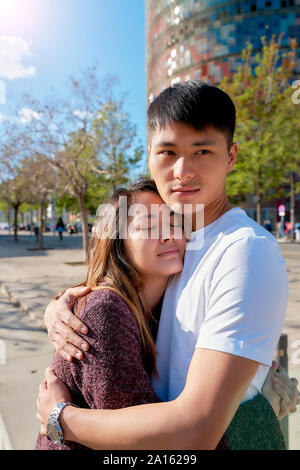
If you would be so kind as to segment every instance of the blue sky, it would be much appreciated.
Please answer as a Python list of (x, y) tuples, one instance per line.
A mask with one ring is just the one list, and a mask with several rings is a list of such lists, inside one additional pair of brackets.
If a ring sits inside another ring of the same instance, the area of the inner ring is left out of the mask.
[(120, 79), (118, 90), (120, 95), (128, 91), (127, 108), (138, 129), (138, 135), (144, 145), (146, 141), (145, 120), (146, 107), (145, 70), (145, 25), (144, 0), (0, 0), (0, 78), (6, 85), (6, 105), (0, 103), (0, 115), (10, 114), (10, 107), (22, 93), (27, 92), (38, 98), (54, 94), (57, 90), (60, 95), (64, 93), (69, 76), (79, 74), (81, 70), (97, 62), (99, 66), (99, 78), (108, 73), (118, 75)]

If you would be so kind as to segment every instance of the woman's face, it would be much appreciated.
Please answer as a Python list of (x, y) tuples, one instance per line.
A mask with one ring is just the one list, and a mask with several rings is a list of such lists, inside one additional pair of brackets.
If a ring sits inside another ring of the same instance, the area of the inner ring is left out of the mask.
[[(172, 214), (162, 200), (159, 195), (148, 191), (139, 194), (135, 197), (133, 205), (130, 206), (128, 212), (128, 221), (127, 237), (124, 241), (125, 254), (132, 265), (144, 279), (154, 277), (167, 277), (181, 271), (183, 267), (183, 260), (185, 248), (185, 239), (182, 227), (182, 223), (178, 216)], [(157, 210), (158, 206), (162, 206), (165, 216), (162, 215), (162, 212)]]

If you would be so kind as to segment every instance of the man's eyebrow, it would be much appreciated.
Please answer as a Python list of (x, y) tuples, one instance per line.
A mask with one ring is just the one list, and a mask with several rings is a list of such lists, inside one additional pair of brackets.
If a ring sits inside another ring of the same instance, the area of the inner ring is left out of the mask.
[(176, 147), (176, 144), (172, 142), (162, 141), (160, 141), (156, 143), (155, 146), (160, 147)]
[(192, 146), (201, 146), (212, 145), (216, 145), (217, 142), (215, 140), (211, 139), (205, 139), (203, 140), (194, 142), (193, 144), (192, 142)]
[[(201, 146), (216, 145), (217, 142), (215, 140), (211, 139), (203, 139), (205, 140), (196, 141), (191, 144), (191, 146), (195, 147), (197, 146)], [(178, 146), (173, 142), (163, 141), (159, 141), (154, 145), (157, 147), (174, 147)]]

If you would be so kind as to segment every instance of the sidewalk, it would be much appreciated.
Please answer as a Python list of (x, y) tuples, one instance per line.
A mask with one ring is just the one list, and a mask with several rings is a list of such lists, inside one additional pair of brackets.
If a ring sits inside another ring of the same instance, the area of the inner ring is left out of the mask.
[(44, 311), (51, 298), (63, 288), (82, 282), (85, 276), (85, 265), (67, 265), (68, 262), (79, 262), (84, 259), (80, 236), (68, 236), (60, 243), (58, 236), (54, 237), (50, 234), (45, 236), (45, 247), (54, 249), (42, 251), (30, 250), (37, 247), (34, 236), (28, 234), (20, 235), (20, 243), (15, 243), (11, 237), (0, 232), (0, 341), (4, 341), (6, 348), (6, 364), (0, 364), (0, 450), (28, 450), (33, 449), (39, 429), (39, 424), (36, 419), (36, 400), (38, 392), (38, 387), (44, 376), (45, 368), (52, 362), (53, 350), (46, 334), (43, 323)]
[[(64, 240), (60, 241), (58, 235), (46, 234), (44, 240), (46, 250), (40, 251), (34, 236), (28, 233), (20, 235), (18, 243), (14, 242), (11, 236), (0, 233), (0, 261), (1, 265), (0, 276), (0, 287), (6, 294), (11, 293), (13, 302), (16, 298), (20, 302), (20, 306), (23, 310), (27, 308), (32, 317), (36, 319), (40, 327), (42, 327), (45, 308), (53, 296), (65, 288), (78, 284), (85, 279), (86, 269), (84, 265), (76, 264), (84, 261), (84, 257), (80, 235), (64, 235)], [(72, 265), (66, 263), (76, 263)]]
[[(0, 232), (0, 292), (2, 287), (3, 294), (0, 293), (0, 340), (4, 340), (7, 345), (7, 365), (0, 365), (0, 450), (5, 440), (7, 446), (10, 440), (13, 448), (33, 448), (39, 424), (35, 421), (37, 388), (43, 377), (45, 367), (51, 362), (53, 352), (46, 334), (43, 330), (43, 318), (45, 309), (50, 299), (64, 288), (80, 283), (85, 279), (86, 266), (80, 263), (84, 258), (80, 235), (65, 236), (61, 243), (58, 237), (51, 234), (45, 236), (45, 246), (52, 249), (41, 251), (30, 251), (37, 246), (33, 235), (27, 234), (20, 235), (20, 243), (15, 243), (11, 237)], [(281, 247), (288, 269), (290, 288), (288, 309), (283, 331), (288, 334), (289, 375), (297, 378), (300, 384), (300, 244), (283, 243)], [(297, 412), (289, 416), (289, 448), (300, 450), (300, 406)], [(1, 415), (7, 431), (6, 436), (1, 431)], [(9, 302), (8, 294), (11, 300), (20, 302), (17, 307)], [(299, 342), (297, 355), (295, 347), (296, 341)]]
[(4, 364), (0, 364), (0, 450), (33, 450), (40, 425), (36, 419), (36, 400), (38, 392), (38, 387), (44, 376), (45, 369), (51, 362), (53, 354), (52, 347), (48, 341), (45, 332), (38, 329), (34, 320), (25, 314), (17, 307), (11, 304), (4, 296), (0, 294), (0, 338), (5, 344), (6, 355)]

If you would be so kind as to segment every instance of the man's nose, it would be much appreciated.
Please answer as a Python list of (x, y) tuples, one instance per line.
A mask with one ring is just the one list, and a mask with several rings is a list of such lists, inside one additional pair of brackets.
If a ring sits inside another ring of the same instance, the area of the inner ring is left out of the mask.
[(183, 183), (190, 180), (194, 177), (194, 171), (190, 162), (184, 157), (179, 157), (181, 158), (178, 158), (175, 164), (174, 171), (174, 175), (175, 179), (177, 179), (183, 182)]

